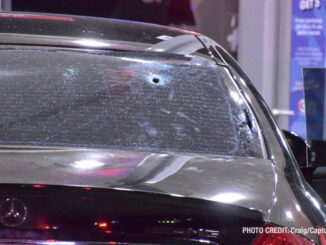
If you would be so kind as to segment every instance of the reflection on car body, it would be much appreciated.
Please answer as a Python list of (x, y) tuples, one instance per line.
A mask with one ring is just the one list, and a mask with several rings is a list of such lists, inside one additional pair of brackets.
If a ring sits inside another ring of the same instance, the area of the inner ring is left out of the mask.
[[(235, 61), (214, 41), (197, 33), (131, 22), (67, 16), (3, 13), (0, 24), (0, 140), (1, 144), (0, 153), (0, 238), (2, 242), (44, 244), (85, 244), (99, 243), (119, 244), (260, 244), (277, 244), (280, 240), (289, 244), (322, 244), (323, 234), (260, 234), (243, 232), (245, 227), (267, 227), (310, 228), (325, 227), (325, 208), (323, 203), (303, 178), (281, 132), (277, 127), (265, 104)], [(17, 217), (25, 217), (25, 207), (27, 214), (22, 223)]]

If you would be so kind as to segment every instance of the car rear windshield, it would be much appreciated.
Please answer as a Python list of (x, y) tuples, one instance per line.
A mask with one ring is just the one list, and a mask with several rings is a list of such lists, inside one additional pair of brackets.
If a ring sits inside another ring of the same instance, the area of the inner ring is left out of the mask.
[(35, 48), (5, 46), (0, 51), (0, 144), (94, 147), (128, 149), (144, 151), (162, 151), (185, 152), (243, 156), (262, 157), (262, 148), (256, 123), (250, 111), (235, 88), (226, 69), (200, 56), (168, 54), (149, 52), (92, 51), (51, 48)]

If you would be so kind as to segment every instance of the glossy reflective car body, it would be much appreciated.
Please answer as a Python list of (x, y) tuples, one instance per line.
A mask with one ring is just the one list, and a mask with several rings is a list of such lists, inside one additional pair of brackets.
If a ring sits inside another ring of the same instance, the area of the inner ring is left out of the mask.
[[(325, 207), (313, 190), (304, 180), (282, 134), (275, 124), (266, 105), (235, 61), (214, 41), (197, 33), (140, 23), (69, 16), (2, 13), (0, 17), (0, 191), (0, 242), (14, 243), (53, 244), (97, 243), (158, 244), (264, 244), (261, 240), (275, 239), (269, 235), (245, 231), (251, 227), (262, 227), (312, 228), (325, 227)], [(324, 235), (310, 232), (303, 234), (289, 234), (276, 238), (296, 244), (323, 244)]]

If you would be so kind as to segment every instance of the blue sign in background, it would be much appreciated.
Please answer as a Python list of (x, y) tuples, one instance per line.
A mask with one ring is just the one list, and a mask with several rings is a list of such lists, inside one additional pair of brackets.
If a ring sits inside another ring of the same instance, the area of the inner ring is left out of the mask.
[(325, 90), (326, 80), (325, 82), (326, 68), (303, 68), (304, 92), (304, 96), (306, 108), (306, 115), (307, 131), (307, 138), (310, 142), (314, 140), (318, 140), (320, 141), (324, 140), (324, 136), (326, 132), (324, 132), (325, 108)]
[(304, 103), (303, 80), (303, 68), (312, 67), (325, 67), (325, 38), (326, 4), (326, 0), (293, 0), (292, 13), (292, 24), (291, 67), (290, 96), (290, 109), (294, 111), (294, 115), (290, 117), (290, 122), (289, 129), (306, 139), (305, 105)]

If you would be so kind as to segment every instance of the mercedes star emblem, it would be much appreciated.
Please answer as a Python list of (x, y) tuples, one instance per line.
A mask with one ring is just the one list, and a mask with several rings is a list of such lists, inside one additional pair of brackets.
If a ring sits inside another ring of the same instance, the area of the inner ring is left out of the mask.
[(8, 198), (6, 199), (0, 203), (0, 222), (4, 225), (8, 227), (15, 227), (20, 225), (23, 224), (26, 219), (27, 215), (27, 208), (24, 203), (19, 200), (15, 198)]

